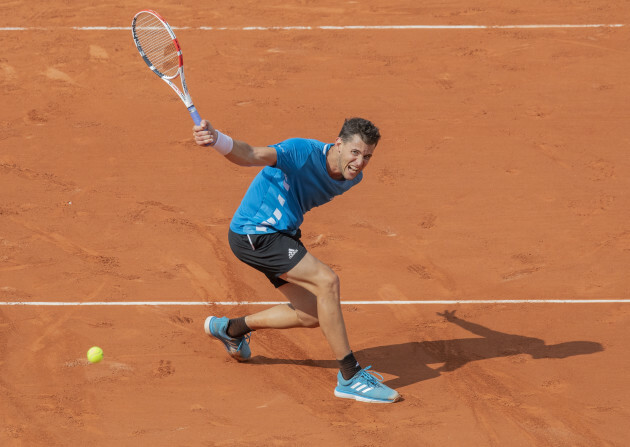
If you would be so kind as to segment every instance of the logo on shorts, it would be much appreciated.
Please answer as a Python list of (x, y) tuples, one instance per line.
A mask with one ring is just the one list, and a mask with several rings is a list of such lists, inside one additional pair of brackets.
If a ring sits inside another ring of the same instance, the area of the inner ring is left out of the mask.
[(297, 249), (293, 249), (289, 248), (288, 251), (289, 260), (290, 258), (291, 260), (293, 256), (298, 253), (298, 251)]

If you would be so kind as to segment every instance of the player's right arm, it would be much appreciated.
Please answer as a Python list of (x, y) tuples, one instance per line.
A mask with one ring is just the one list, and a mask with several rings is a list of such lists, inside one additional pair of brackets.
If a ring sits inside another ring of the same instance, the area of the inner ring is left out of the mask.
[[(233, 140), (233, 145), (231, 151), (225, 155), (225, 158), (234, 163), (241, 166), (274, 166), (277, 161), (277, 154), (275, 148), (269, 147), (254, 147), (245, 142), (237, 140)], [(217, 141), (218, 137), (218, 133), (208, 121), (204, 120), (199, 125), (193, 127), (193, 133), (196, 144), (204, 147), (208, 146), (212, 147)]]

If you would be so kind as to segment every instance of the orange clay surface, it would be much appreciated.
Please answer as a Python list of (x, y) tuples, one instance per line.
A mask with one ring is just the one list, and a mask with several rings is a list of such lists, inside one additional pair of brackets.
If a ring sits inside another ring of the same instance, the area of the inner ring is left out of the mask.
[[(277, 0), (221, 2), (111, 1), (18, 1), (0, 1), (0, 27), (37, 27), (20, 31), (0, 31), (0, 302), (0, 420), (1, 446), (390, 446), (624, 446), (629, 441), (630, 304), (484, 304), (344, 305), (352, 347), (363, 366), (372, 365), (405, 399), (393, 405), (362, 404), (333, 397), (337, 365), (319, 328), (255, 332), (252, 337), (253, 361), (238, 365), (201, 329), (206, 315), (238, 316), (262, 309), (262, 305), (128, 306), (13, 306), (5, 302), (274, 301), (282, 299), (264, 277), (235, 259), (226, 243), (229, 220), (257, 169), (238, 167), (192, 142), (192, 122), (179, 98), (143, 64), (127, 30), (76, 30), (74, 26), (129, 27), (134, 13), (148, 6), (160, 11), (172, 25), (192, 28), (176, 31), (184, 50), (188, 84), (200, 113), (223, 132), (258, 146), (296, 136), (333, 142), (345, 117), (364, 116), (380, 126), (383, 138), (360, 186), (306, 216), (302, 239), (311, 252), (340, 274), (343, 300), (394, 301), (405, 300), (628, 299), (630, 250), (629, 82), (630, 8), (626, 3), (600, 0), (415, 2)], [(242, 30), (248, 26), (601, 24), (627, 24), (619, 28), (443, 30)], [(84, 354), (93, 344), (104, 348), (105, 360), (89, 365)], [(233, 30), (199, 30), (200, 26), (227, 26)], [(456, 310), (451, 322), (436, 314)]]

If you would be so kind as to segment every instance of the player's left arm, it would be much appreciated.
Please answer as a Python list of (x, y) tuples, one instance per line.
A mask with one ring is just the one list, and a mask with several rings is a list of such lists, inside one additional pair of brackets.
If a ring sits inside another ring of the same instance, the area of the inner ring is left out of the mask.
[[(231, 140), (231, 149), (226, 153), (222, 150), (217, 150), (225, 156), (231, 162), (241, 166), (274, 166), (277, 161), (277, 153), (275, 148), (271, 147), (255, 147), (243, 141), (237, 140)], [(197, 145), (204, 146), (209, 146), (214, 147), (218, 145), (224, 146), (226, 135), (221, 135), (208, 121), (203, 120), (199, 126), (193, 126), (193, 134)]]

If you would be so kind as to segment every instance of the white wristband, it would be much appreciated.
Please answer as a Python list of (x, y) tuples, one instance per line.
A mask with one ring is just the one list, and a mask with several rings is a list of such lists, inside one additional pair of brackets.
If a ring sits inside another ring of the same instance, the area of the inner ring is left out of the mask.
[(216, 151), (225, 156), (232, 151), (233, 146), (233, 142), (232, 138), (224, 134), (217, 130), (217, 139), (213, 146)]

